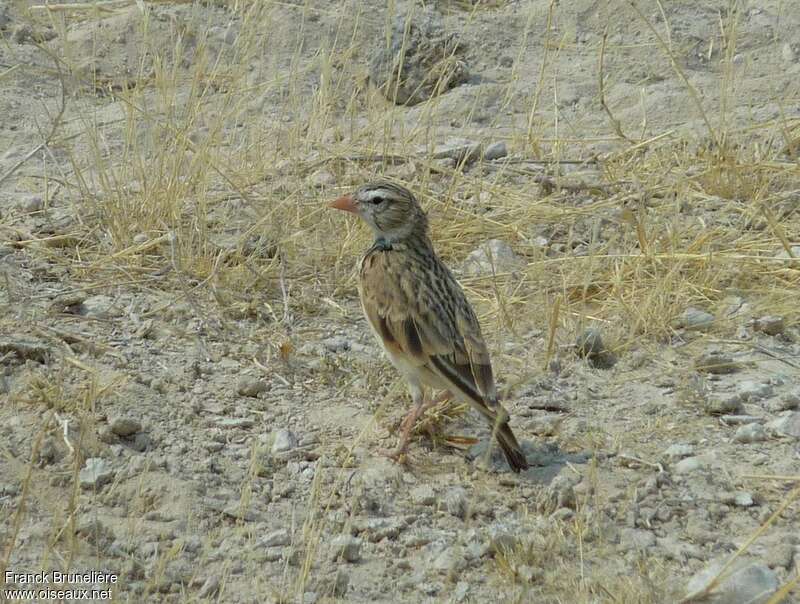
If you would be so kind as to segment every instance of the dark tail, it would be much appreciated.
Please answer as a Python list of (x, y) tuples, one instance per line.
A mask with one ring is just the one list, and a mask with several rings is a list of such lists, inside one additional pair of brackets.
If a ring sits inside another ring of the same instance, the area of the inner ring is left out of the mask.
[(499, 445), (509, 465), (514, 472), (518, 473), (522, 470), (527, 470), (529, 466), (522, 449), (508, 423), (499, 425), (495, 431), (495, 435)]

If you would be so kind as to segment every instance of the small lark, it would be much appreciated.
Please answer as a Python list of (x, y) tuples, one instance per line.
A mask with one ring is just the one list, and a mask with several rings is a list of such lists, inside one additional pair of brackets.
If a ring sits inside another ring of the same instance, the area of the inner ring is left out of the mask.
[(415, 406), (401, 423), (401, 436), (397, 449), (389, 454), (397, 460), (405, 453), (412, 428), (419, 417), (436, 401), (426, 397), (424, 386), (446, 391), (445, 398), (454, 395), (468, 402), (487, 419), (511, 468), (516, 472), (528, 468), (526, 458), (508, 423), (509, 415), (498, 401), (489, 354), (475, 314), (456, 279), (436, 254), (429, 238), (427, 217), (412, 193), (405, 188), (389, 182), (375, 182), (363, 186), (331, 203), (331, 207), (356, 214), (371, 227), (377, 239), (362, 258), (360, 273), (360, 294), (363, 310), (373, 331), (393, 364), (406, 379)]

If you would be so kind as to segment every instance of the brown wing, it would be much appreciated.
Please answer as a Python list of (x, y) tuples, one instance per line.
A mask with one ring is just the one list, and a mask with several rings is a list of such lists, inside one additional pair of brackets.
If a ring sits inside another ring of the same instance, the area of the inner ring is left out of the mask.
[[(362, 263), (360, 289), (365, 314), (386, 347), (403, 355), (406, 361), (434, 372), (473, 401), (478, 406), (495, 406), (496, 394), (490, 358), (476, 317), (457, 281), (435, 256), (422, 256), (411, 251), (382, 251), (366, 255)], [(495, 415), (484, 408), (482, 413), (491, 419)]]

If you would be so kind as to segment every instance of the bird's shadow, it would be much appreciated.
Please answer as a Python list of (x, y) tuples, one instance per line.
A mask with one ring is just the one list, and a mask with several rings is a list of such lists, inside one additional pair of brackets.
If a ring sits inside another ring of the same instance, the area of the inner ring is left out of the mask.
[[(563, 452), (555, 443), (548, 443), (524, 441), (521, 444), (529, 465), (528, 469), (521, 472), (517, 475), (520, 480), (534, 484), (547, 485), (556, 477), (567, 463), (574, 464), (583, 464), (588, 462), (592, 456), (591, 452), (585, 451), (574, 453)], [(488, 456), (487, 451), (491, 442), (485, 437), (467, 450), (466, 457), (479, 467), (491, 473), (506, 474), (513, 474), (498, 446), (492, 446)]]

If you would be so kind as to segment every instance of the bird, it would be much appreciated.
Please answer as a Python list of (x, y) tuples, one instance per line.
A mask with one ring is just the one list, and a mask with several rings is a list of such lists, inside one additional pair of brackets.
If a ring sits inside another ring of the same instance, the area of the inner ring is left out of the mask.
[[(384, 452), (397, 461), (405, 457), (412, 427), (426, 410), (439, 401), (452, 397), (469, 403), (487, 422), (511, 469), (517, 473), (528, 468), (526, 457), (509, 424), (509, 414), (498, 400), (490, 356), (475, 313), (458, 281), (436, 254), (429, 233), (428, 218), (414, 194), (405, 187), (388, 180), (381, 180), (365, 184), (327, 204), (332, 208), (355, 214), (371, 228), (376, 239), (360, 260), (359, 291), (362, 308), (371, 329), (391, 362), (407, 383), (413, 406), (400, 425), (400, 437), (396, 450)], [(431, 399), (426, 389), (444, 391), (440, 397)]]

